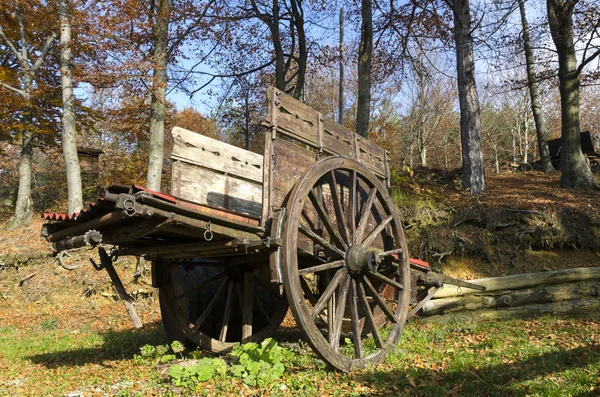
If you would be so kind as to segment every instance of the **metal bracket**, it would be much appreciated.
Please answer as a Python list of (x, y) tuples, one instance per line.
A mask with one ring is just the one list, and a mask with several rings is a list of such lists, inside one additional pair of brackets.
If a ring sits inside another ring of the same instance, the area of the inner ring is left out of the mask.
[(286, 218), (286, 207), (274, 209), (271, 225), (270, 235), (268, 239), (270, 245), (277, 247), (270, 255), (270, 269), (271, 281), (279, 284), (283, 284), (282, 252), (282, 240), (283, 230)]

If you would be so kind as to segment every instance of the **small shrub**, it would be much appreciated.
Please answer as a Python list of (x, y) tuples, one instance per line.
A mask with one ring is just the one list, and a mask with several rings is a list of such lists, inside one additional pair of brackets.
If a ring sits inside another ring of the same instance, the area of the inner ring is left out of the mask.
[(217, 358), (204, 358), (192, 365), (186, 366), (184, 367), (178, 364), (173, 365), (167, 370), (171, 381), (175, 386), (189, 388), (195, 388), (198, 383), (206, 381), (212, 378), (216, 375), (224, 376), (227, 371), (227, 365), (224, 360)]
[(231, 372), (235, 377), (242, 378), (245, 384), (252, 386), (257, 386), (262, 387), (278, 379), (283, 375), (285, 368), (283, 361), (287, 359), (292, 355), (290, 350), (278, 346), (275, 340), (268, 338), (260, 344), (252, 343), (248, 343), (234, 347), (232, 354), (237, 357), (239, 363), (231, 367)]

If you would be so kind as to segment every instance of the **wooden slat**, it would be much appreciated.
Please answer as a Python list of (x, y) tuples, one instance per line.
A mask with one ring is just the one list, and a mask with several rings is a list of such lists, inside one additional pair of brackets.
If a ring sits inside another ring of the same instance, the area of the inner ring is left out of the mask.
[(172, 168), (172, 194), (183, 199), (197, 203), (220, 207), (257, 217), (261, 217), (262, 203), (262, 184), (237, 178), (232, 175), (227, 175), (181, 161), (174, 161)]
[(174, 127), (172, 131), (174, 142), (174, 146), (172, 154), (173, 159), (183, 161), (246, 179), (261, 183), (263, 178), (263, 156), (204, 136), (184, 129), (179, 127)]

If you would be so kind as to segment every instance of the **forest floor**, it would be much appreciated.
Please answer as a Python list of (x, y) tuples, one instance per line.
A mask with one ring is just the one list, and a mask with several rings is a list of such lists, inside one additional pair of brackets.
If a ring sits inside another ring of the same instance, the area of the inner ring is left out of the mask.
[[(85, 396), (174, 395), (192, 393), (174, 387), (160, 378), (155, 359), (140, 357), (140, 346), (165, 344), (156, 292), (150, 285), (147, 265), (141, 277), (133, 276), (138, 268), (136, 261), (121, 259), (117, 266), (145, 326), (140, 330), (134, 330), (105, 273), (96, 271), (89, 264), (87, 251), (74, 254), (71, 262), (81, 261), (82, 266), (70, 272), (56, 264), (45, 241), (40, 238), (41, 220), (37, 219), (29, 226), (16, 230), (0, 229), (0, 395), (14, 396), (45, 395)], [(417, 319), (408, 324), (399, 347), (383, 365), (350, 374), (333, 373), (301, 342), (297, 343), (285, 374), (277, 381), (262, 387), (247, 386), (241, 380), (228, 377), (209, 380), (193, 393), (200, 395), (346, 395), (361, 396), (382, 395), (481, 396), (571, 395), (584, 396), (600, 395), (600, 318), (577, 319), (544, 317), (538, 319), (480, 323), (423, 324)], [(544, 175), (536, 172), (490, 175), (487, 180), (488, 193), (476, 199), (458, 189), (456, 173), (416, 170), (414, 174), (399, 176), (393, 195), (407, 224), (406, 233), (412, 255), (424, 258), (451, 275), (469, 279), (600, 264), (600, 193), (559, 189), (557, 185), (559, 175)], [(275, 336), (288, 340), (300, 339), (300, 333), (288, 330)]]

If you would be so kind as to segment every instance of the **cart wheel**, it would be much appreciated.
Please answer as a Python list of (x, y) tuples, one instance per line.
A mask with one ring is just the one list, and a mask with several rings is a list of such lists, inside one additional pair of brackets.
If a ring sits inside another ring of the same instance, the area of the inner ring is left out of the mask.
[(273, 335), (285, 316), (288, 306), (282, 288), (271, 283), (261, 270), (242, 266), (205, 266), (192, 261), (182, 262), (165, 262), (159, 264), (162, 282), (159, 292), (164, 328), (170, 340), (186, 341), (214, 352), (221, 352), (229, 349), (238, 342), (259, 341)]
[(405, 239), (395, 206), (383, 184), (365, 167), (353, 160), (342, 157), (329, 157), (316, 164), (300, 179), (291, 192), (287, 206), (288, 214), (283, 237), (283, 246), (285, 258), (284, 275), (285, 287), (292, 312), (308, 343), (325, 362), (343, 371), (349, 371), (379, 362), (385, 358), (387, 351), (396, 347), (406, 320), (409, 302), (410, 282), (408, 254)]

